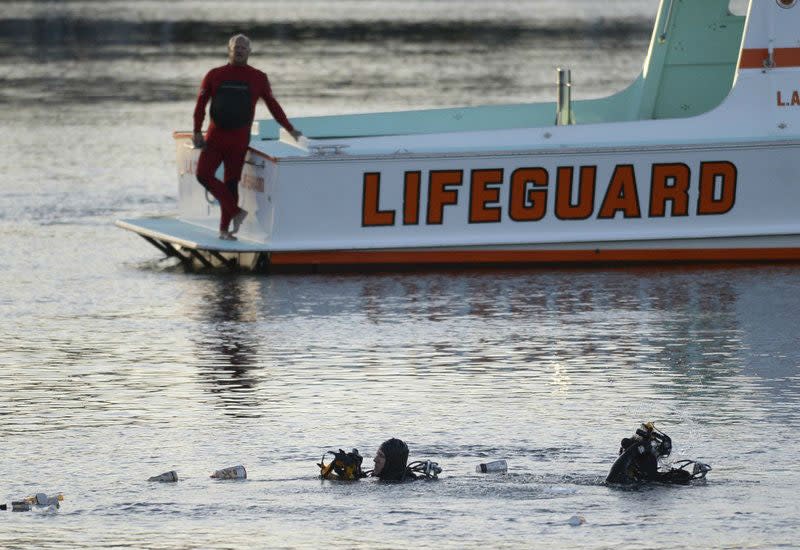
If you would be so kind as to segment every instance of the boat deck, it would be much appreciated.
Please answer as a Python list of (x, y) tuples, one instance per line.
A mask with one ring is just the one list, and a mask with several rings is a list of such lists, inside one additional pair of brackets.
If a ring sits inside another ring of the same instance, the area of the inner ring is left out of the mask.
[(177, 258), (185, 265), (198, 264), (207, 268), (213, 268), (221, 265), (235, 269), (240, 263), (238, 256), (245, 254), (252, 256), (256, 262), (262, 257), (268, 256), (269, 252), (266, 244), (240, 238), (234, 242), (219, 239), (217, 231), (172, 217), (154, 217), (152, 218), (125, 219), (114, 222), (119, 227), (134, 232), (168, 256)]
[(184, 248), (212, 251), (238, 253), (267, 251), (267, 245), (261, 243), (240, 238), (235, 241), (228, 241), (219, 239), (217, 231), (171, 217), (145, 218), (119, 220), (115, 222), (117, 226), (134, 232), (145, 238), (150, 238), (180, 246)]
[(250, 148), (272, 159), (288, 159), (310, 157), (309, 149), (305, 149), (281, 140), (263, 140), (253, 137), (250, 143)]

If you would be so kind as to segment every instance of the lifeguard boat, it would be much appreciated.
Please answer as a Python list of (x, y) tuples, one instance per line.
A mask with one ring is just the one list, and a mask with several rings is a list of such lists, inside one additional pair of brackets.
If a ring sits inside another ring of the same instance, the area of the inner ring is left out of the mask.
[(240, 187), (240, 205), (250, 212), (235, 242), (217, 239), (219, 209), (194, 178), (199, 151), (191, 147), (190, 133), (176, 133), (180, 209), (175, 217), (120, 220), (116, 224), (137, 233), (167, 254), (191, 266), (240, 268), (264, 271), (422, 267), (428, 266), (800, 260), (800, 3), (796, 0), (751, 0), (746, 17), (729, 13), (729, 0), (662, 0), (642, 73), (629, 87), (611, 97), (571, 102), (568, 75), (562, 70), (557, 102), (299, 118), (293, 121), (312, 139), (298, 144), (272, 121), (260, 121), (252, 139)]

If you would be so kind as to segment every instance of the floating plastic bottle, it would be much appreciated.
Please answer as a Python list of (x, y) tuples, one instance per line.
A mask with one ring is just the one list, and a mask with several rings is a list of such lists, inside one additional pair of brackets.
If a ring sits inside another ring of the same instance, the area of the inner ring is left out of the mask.
[(476, 472), (481, 473), (506, 473), (508, 468), (506, 460), (501, 459), (486, 463), (483, 463), (476, 466)]
[(169, 471), (156, 476), (151, 476), (153, 477), (148, 478), (148, 481), (153, 482), (178, 482), (178, 476), (176, 471)]
[(210, 477), (216, 479), (227, 480), (231, 480), (246, 479), (247, 477), (246, 471), (243, 465), (238, 465), (215, 471)]

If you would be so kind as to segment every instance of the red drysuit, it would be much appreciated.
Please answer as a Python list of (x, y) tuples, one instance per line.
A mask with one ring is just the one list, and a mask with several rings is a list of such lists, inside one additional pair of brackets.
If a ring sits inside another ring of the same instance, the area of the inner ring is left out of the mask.
[[(274, 97), (266, 74), (248, 65), (228, 65), (211, 69), (203, 79), (194, 112), (194, 132), (201, 131), (207, 103), (211, 100), (210, 123), (206, 137), (206, 146), (200, 155), (197, 168), (197, 178), (212, 194), (219, 201), (221, 208), (220, 231), (227, 231), (231, 219), (239, 212), (238, 201), (238, 185), (249, 143), (255, 108), (259, 98), (263, 99), (275, 120), (289, 132), (294, 130), (280, 105)], [(224, 183), (214, 176), (221, 162), (224, 164)]]

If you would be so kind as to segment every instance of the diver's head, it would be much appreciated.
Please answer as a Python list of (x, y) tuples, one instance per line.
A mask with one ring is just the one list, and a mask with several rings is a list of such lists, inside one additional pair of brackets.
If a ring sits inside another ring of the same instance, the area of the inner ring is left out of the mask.
[(643, 439), (649, 439), (652, 435), (655, 428), (652, 422), (648, 422), (646, 423), (642, 423), (640, 427), (635, 431), (636, 435)]
[(374, 460), (373, 476), (380, 478), (382, 480), (402, 480), (405, 474), (406, 470), (409, 451), (408, 446), (400, 439), (392, 438), (383, 442), (376, 453)]

